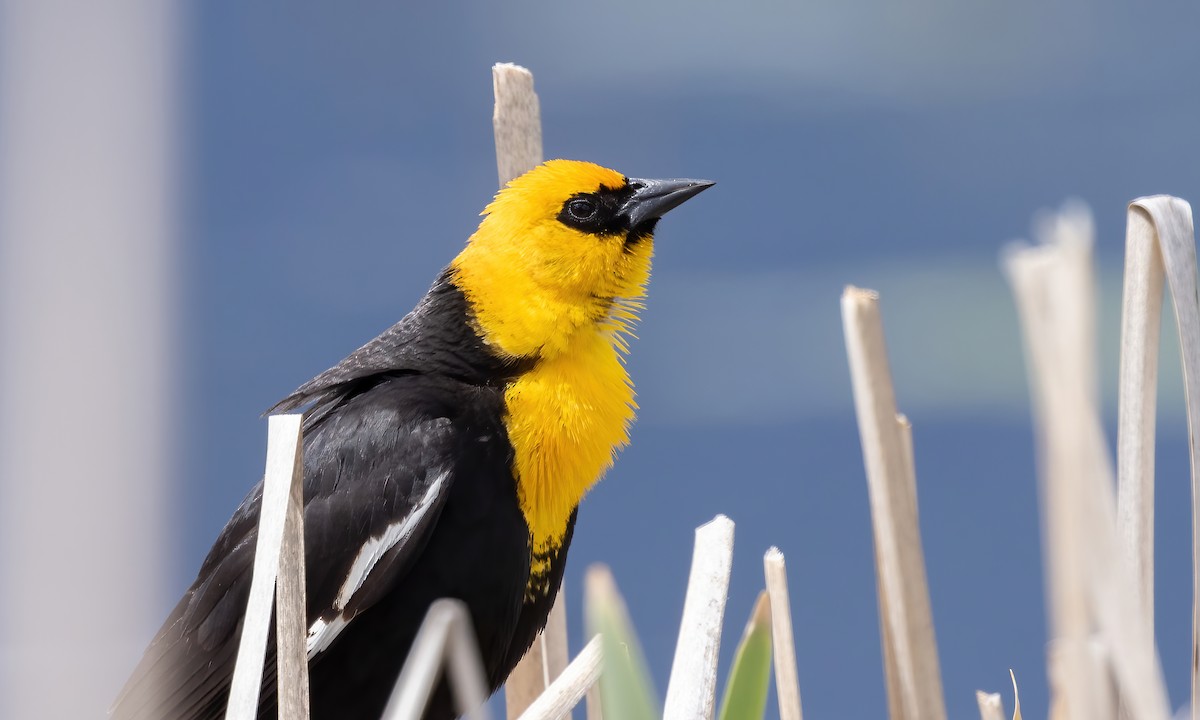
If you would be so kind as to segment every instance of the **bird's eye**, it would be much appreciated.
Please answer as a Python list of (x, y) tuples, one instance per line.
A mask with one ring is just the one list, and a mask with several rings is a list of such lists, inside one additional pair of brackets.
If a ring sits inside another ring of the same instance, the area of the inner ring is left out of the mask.
[(593, 219), (596, 215), (598, 210), (597, 205), (593, 200), (581, 198), (570, 201), (567, 206), (567, 210), (572, 218), (578, 221), (587, 221)]

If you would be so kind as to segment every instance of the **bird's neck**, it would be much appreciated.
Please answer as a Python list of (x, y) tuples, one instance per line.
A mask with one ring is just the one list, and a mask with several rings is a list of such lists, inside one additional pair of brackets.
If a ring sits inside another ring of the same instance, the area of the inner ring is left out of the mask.
[(628, 432), (636, 411), (633, 388), (610, 331), (599, 328), (592, 332), (577, 332), (564, 352), (542, 362), (512, 381), (505, 390), (506, 428), (514, 452), (513, 471), (517, 483), (520, 506), (529, 527), (532, 559), (529, 590), (537, 594), (551, 589), (544, 586), (552, 557), (561, 549), (571, 514), (589, 489), (603, 476), (615, 459), (616, 453), (628, 443)]
[(544, 286), (522, 270), (513, 259), (500, 253), (477, 250), (477, 245), (469, 245), (452, 263), (453, 283), (463, 291), (470, 305), (477, 332), (497, 355), (510, 359), (525, 358), (547, 359), (568, 351), (581, 331), (587, 334), (609, 314), (610, 299), (570, 293)]
[(531, 360), (530, 369), (509, 381), (505, 388), (506, 428), (513, 451), (513, 469), (521, 508), (529, 527), (531, 558), (530, 594), (546, 593), (551, 558), (561, 549), (571, 515), (586, 493), (612, 465), (617, 452), (627, 444), (636, 408), (633, 385), (621, 359), (627, 326), (634, 321), (639, 304), (592, 298), (565, 297), (538, 286), (524, 277), (487, 265), (490, 258), (460, 257), (454, 265), (456, 283), (468, 298), (479, 334), (490, 347), (511, 358)]

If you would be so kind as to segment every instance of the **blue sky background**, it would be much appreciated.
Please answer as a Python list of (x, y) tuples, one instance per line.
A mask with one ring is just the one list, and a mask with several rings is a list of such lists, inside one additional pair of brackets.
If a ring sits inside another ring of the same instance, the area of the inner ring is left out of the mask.
[[(193, 410), (180, 455), (177, 556), (164, 614), (192, 577), (211, 541), (261, 471), (265, 408), (401, 317), (463, 244), (495, 189), (490, 65), (509, 60), (533, 69), (542, 105), (546, 156), (593, 160), (634, 176), (706, 176), (719, 185), (661, 223), (648, 304), (629, 363), (643, 405), (630, 448), (583, 505), (567, 578), (572, 628), (578, 648), (582, 572), (592, 561), (611, 564), (664, 693), (687, 575), (693, 528), (721, 511), (738, 524), (722, 673), (762, 580), (761, 554), (777, 544), (788, 557), (804, 707), (811, 717), (882, 717), (886, 711), (879, 650), (868, 504), (840, 328), (838, 297), (847, 282), (880, 289), (899, 401), (913, 422), (925, 554), (950, 717), (972, 717), (975, 689), (1004, 690), (1014, 667), (1030, 718), (1046, 708), (1045, 626), (1032, 436), (1015, 314), (995, 258), (1006, 241), (1026, 235), (1035, 212), (1078, 196), (1094, 208), (1101, 268), (1103, 384), (1112, 399), (1125, 205), (1136, 196), (1163, 192), (1200, 198), (1200, 45), (1194, 41), (1200, 10), (1186, 2), (841, 2), (647, 3), (615, 0), (605, 3), (195, 2), (187, 19), (185, 237), (182, 268), (184, 397)], [(1158, 640), (1173, 704), (1186, 701), (1190, 596), (1187, 448), (1176, 352), (1164, 352), (1158, 467)]]

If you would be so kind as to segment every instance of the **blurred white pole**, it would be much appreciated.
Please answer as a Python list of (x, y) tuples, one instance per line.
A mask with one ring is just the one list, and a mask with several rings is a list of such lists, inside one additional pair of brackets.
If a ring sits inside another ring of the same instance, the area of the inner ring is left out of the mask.
[(0, 718), (102, 718), (162, 615), (161, 574), (169, 547), (165, 546), (166, 478), (171, 445), (172, 323), (175, 319), (173, 219), (176, 197), (174, 89), (177, 69), (176, 3), (157, 0), (117, 0), (101, 3), (60, 0), (0, 0), (0, 588)]

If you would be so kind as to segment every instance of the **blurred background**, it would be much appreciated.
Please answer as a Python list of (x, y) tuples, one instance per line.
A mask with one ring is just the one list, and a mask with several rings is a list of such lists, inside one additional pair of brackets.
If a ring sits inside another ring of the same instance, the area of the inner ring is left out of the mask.
[[(496, 186), (491, 120), (491, 64), (511, 60), (532, 69), (541, 100), (546, 156), (588, 159), (636, 176), (711, 177), (719, 185), (661, 223), (649, 299), (629, 361), (642, 407), (631, 446), (583, 505), (565, 581), (574, 647), (581, 646), (581, 573), (593, 561), (611, 564), (664, 694), (697, 525), (723, 512), (738, 524), (721, 678), (762, 581), (761, 554), (773, 544), (787, 553), (804, 708), (812, 718), (885, 716), (867, 496), (837, 302), (848, 282), (880, 290), (899, 405), (913, 421), (923, 540), (949, 716), (975, 716), (975, 689), (1006, 692), (1013, 667), (1029, 718), (1046, 712), (1045, 621), (1032, 426), (1014, 309), (996, 260), (1005, 243), (1027, 235), (1037, 212), (1075, 196), (1093, 207), (1098, 241), (1101, 378), (1107, 424), (1113, 427), (1125, 206), (1134, 197), (1161, 192), (1200, 199), (1200, 46), (1194, 39), (1200, 8), (1188, 2), (834, 2), (382, 3), (121, 2), (102, 8), (61, 0), (0, 2), (0, 515), (3, 519), (0, 656), (7, 717), (97, 717), (116, 692), (232, 511), (260, 475), (265, 444), (263, 410), (403, 316), (470, 235)], [(1156, 613), (1160, 654), (1173, 704), (1187, 702), (1191, 590), (1188, 452), (1174, 319), (1164, 330), (1159, 404)], [(64, 680), (78, 685), (77, 697), (55, 696)]]

